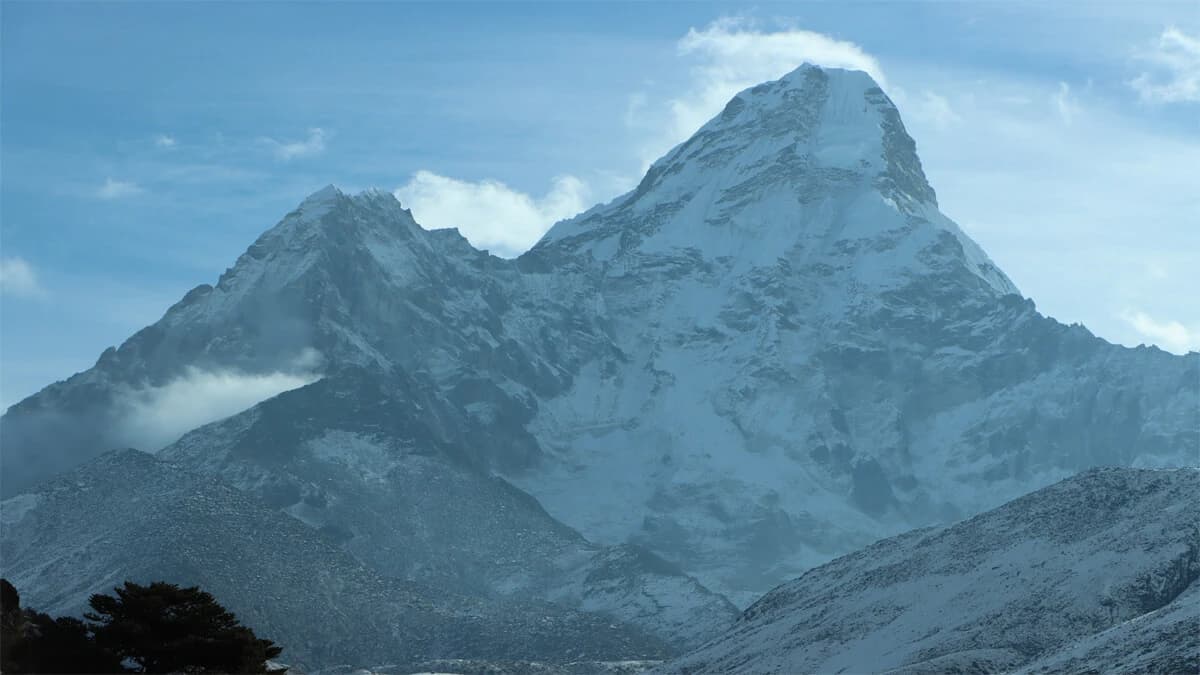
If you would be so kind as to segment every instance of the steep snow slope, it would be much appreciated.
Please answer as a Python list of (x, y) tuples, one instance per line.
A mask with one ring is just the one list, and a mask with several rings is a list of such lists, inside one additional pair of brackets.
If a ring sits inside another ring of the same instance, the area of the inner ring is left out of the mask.
[[(736, 95), (722, 113), (656, 163), (633, 193), (574, 219), (557, 224), (538, 245), (539, 250), (566, 248), (576, 255), (586, 252), (599, 261), (688, 253), (709, 260), (730, 257), (735, 273), (772, 265), (799, 247), (812, 262), (847, 256), (846, 245), (876, 243), (874, 249), (854, 258), (853, 276), (874, 290), (900, 284), (909, 276), (918, 275), (935, 261), (922, 258), (934, 239), (953, 238), (964, 251), (942, 256), (948, 265), (962, 266), (999, 294), (1017, 293), (1017, 289), (957, 227), (936, 212), (936, 199), (894, 106), (868, 75), (862, 72), (804, 67), (777, 81), (763, 84)], [(837, 296), (830, 310), (847, 309)]]
[(109, 592), (126, 579), (145, 583), (155, 579), (202, 586), (259, 633), (284, 646), (283, 660), (303, 666), (410, 662), (438, 658), (536, 659), (557, 662), (602, 658), (615, 653), (653, 657), (670, 652), (665, 644), (627, 624), (542, 603), (505, 602), (461, 595), (448, 588), (401, 582), (377, 573), (340, 549), (333, 540), (226, 485), (135, 450), (110, 452), (37, 490), (0, 503), (0, 544), (5, 576), (18, 587), (26, 604), (55, 615), (82, 611), (90, 592)]
[(1078, 327), (1065, 327), (1045, 318), (953, 223), (941, 215), (895, 107), (863, 73), (804, 67), (784, 78), (740, 93), (717, 118), (653, 166), (635, 192), (556, 226), (521, 262), (573, 294), (575, 306), (598, 315), (617, 349), (586, 364), (566, 393), (541, 400), (529, 428), (546, 451), (539, 470), (513, 477), (554, 515), (599, 541), (637, 541), (687, 565), (706, 584), (745, 602), (789, 575), (887, 534), (980, 511), (1087, 467), (1105, 463), (1161, 467), (1200, 461), (1200, 359), (1111, 346)]
[[(389, 194), (319, 191), (260, 238), (214, 286), (197, 287), (155, 324), (103, 355), (95, 367), (12, 407), (0, 426), (4, 494), (85, 458), (121, 428), (123, 392), (170, 382), (190, 368), (235, 369), (250, 374), (288, 372), (304, 354), (319, 353), (330, 373), (345, 366), (421, 378), (457, 412), (460, 430), (445, 452), (471, 459), (478, 471), (496, 473), (532, 496), (555, 518), (597, 545), (640, 544), (741, 605), (802, 570), (892, 533), (962, 518), (1094, 465), (1177, 466), (1196, 464), (1200, 437), (1200, 357), (1118, 347), (1039, 315), (969, 238), (941, 214), (895, 106), (864, 74), (805, 66), (781, 79), (744, 91), (698, 133), (654, 165), (634, 192), (556, 226), (536, 248), (512, 262), (474, 250), (455, 231), (425, 232)], [(352, 459), (354, 479), (369, 485), (374, 445), (334, 434), (327, 441)]]
[(747, 610), (733, 629), (663, 669), (676, 673), (977, 672), (1097, 672), (1195, 672), (1200, 666), (1200, 618), (1195, 597), (1200, 584), (1200, 470), (1103, 469), (1086, 472), (950, 527), (915, 531), (883, 541), (817, 568), (767, 594)]
[(727, 600), (707, 590), (672, 564), (636, 546), (598, 547), (546, 514), (537, 502), (501, 479), (488, 474), (473, 457), (462, 455), (464, 418), (429, 382), (394, 371), (386, 377), (349, 367), (307, 387), (285, 393), (232, 418), (198, 429), (158, 454), (197, 473), (216, 476), (321, 531), (378, 573), (481, 598), (542, 599), (635, 625), (675, 648), (693, 646), (731, 624), (738, 612)]

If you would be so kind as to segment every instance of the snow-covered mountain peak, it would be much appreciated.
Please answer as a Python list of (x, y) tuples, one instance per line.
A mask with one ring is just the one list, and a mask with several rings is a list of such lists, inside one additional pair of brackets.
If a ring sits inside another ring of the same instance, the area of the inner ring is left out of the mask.
[(327, 209), (335, 205), (338, 201), (347, 195), (333, 184), (328, 184), (309, 195), (301, 203), (297, 210), (310, 211), (315, 211), (321, 209)]
[[(870, 76), (863, 72), (804, 65), (782, 78), (741, 91), (723, 110), (688, 139), (652, 165), (635, 191), (553, 227), (534, 251), (588, 257), (601, 261), (662, 256), (699, 258), (739, 273), (788, 260), (794, 269), (812, 268), (825, 277), (821, 264), (846, 273), (837, 288), (861, 287), (870, 295), (952, 268), (968, 272), (960, 279), (973, 288), (981, 279), (994, 297), (1019, 291), (957, 226), (938, 211), (934, 190), (927, 182), (913, 141), (905, 130), (896, 107)], [(845, 305), (840, 290), (833, 302)]]
[[(260, 335), (280, 332), (291, 356), (314, 347), (322, 354), (341, 353), (350, 363), (384, 363), (388, 361), (368, 347), (358, 332), (373, 321), (377, 304), (393, 290), (440, 275), (441, 255), (433, 250), (430, 236), (390, 192), (370, 190), (351, 195), (331, 185), (314, 193), (254, 242), (220, 278), (214, 286), (200, 286), (169, 310), (163, 321), (193, 335), (217, 332)], [(263, 351), (235, 345), (232, 340), (217, 338), (222, 350), (229, 349), (241, 369), (256, 370), (264, 366), (277, 367), (279, 359), (270, 354), (281, 351), (277, 344)], [(217, 348), (211, 344), (204, 350), (212, 356)]]
[(649, 174), (678, 175), (681, 182), (695, 178), (683, 166), (690, 163), (736, 170), (732, 174), (742, 180), (734, 185), (748, 185), (747, 180), (783, 182), (797, 190), (805, 201), (813, 199), (823, 187), (847, 187), (854, 183), (875, 188), (900, 205), (926, 204), (936, 206), (935, 194), (925, 179), (913, 142), (905, 130), (896, 107), (870, 76), (860, 71), (818, 67), (806, 64), (780, 79), (755, 86), (738, 93), (718, 116), (709, 121), (690, 139), (658, 162)]
[(399, 214), (404, 212), (411, 220), (411, 213), (401, 207), (399, 202), (393, 194), (383, 189), (372, 188), (353, 194), (348, 193), (330, 183), (306, 197), (275, 229), (279, 229), (283, 226), (290, 225), (293, 229), (298, 225), (336, 222), (338, 219), (326, 220), (330, 214), (358, 208), (374, 208)]
[[(414, 221), (410, 212), (390, 192), (370, 189), (351, 196), (331, 184), (310, 195), (276, 225), (262, 235), (239, 260), (234, 269), (268, 257), (307, 258), (332, 254), (337, 250), (345, 251), (364, 244), (376, 249), (403, 241), (410, 246), (427, 247), (423, 229)], [(295, 267), (293, 259), (286, 266)]]
[[(743, 131), (749, 124), (754, 131), (773, 136), (802, 138), (814, 133), (839, 127), (846, 136), (868, 141), (880, 137), (880, 110), (890, 107), (890, 101), (878, 98), (882, 91), (872, 78), (862, 71), (826, 68), (805, 64), (780, 79), (759, 84), (741, 91), (727, 104), (722, 113), (701, 128), (701, 132), (728, 129)], [(818, 142), (833, 139), (817, 137)]]
[(373, 209), (379, 211), (395, 220), (411, 220), (411, 212), (404, 208), (392, 193), (383, 189), (373, 188), (350, 194), (333, 185), (329, 184), (308, 196), (273, 229), (264, 234), (269, 234), (274, 231), (305, 224), (319, 224), (346, 225), (354, 222), (353, 212), (365, 209)]

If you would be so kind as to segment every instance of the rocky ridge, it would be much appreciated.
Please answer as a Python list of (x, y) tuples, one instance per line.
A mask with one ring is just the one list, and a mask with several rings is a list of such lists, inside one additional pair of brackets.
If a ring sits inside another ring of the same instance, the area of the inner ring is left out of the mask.
[(1162, 470), (1100, 469), (1080, 474), (949, 527), (919, 530), (888, 539), (819, 567), (773, 590), (745, 611), (731, 630), (663, 668), (662, 672), (697, 674), (737, 672), (774, 673), (870, 672), (905, 673), (986, 672), (1195, 672), (1200, 662), (1200, 475), (1198, 469)]

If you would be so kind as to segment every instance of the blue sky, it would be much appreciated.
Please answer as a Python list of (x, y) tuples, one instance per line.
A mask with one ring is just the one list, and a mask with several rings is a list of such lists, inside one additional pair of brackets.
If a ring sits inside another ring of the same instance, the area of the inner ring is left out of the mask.
[(424, 225), (460, 227), (476, 245), (510, 256), (531, 244), (552, 222), (630, 188), (645, 167), (744, 86), (779, 76), (805, 61), (870, 69), (899, 106), (942, 205), (1046, 313), (1123, 344), (1151, 343), (1179, 353), (1200, 345), (1200, 3), (932, 3), (408, 4), (37, 3), (3, 2), (0, 13), (0, 406), (90, 366), (101, 351), (155, 320), (190, 287), (212, 281), (254, 240), (307, 194), (330, 182), (349, 190), (380, 186), (397, 192)]

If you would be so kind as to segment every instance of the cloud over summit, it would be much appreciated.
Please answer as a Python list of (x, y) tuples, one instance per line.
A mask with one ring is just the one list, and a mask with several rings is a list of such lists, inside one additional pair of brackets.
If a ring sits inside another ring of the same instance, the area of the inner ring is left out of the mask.
[(407, 183), (395, 190), (394, 194), (405, 206), (411, 209), (417, 222), (427, 229), (457, 228), (474, 246), (504, 257), (513, 257), (530, 248), (555, 222), (573, 216), (590, 206), (590, 189), (579, 179), (571, 175), (556, 176), (549, 191), (540, 197), (535, 197), (513, 189), (499, 181), (487, 179), (475, 182), (459, 180), (423, 170), (417, 172)]

